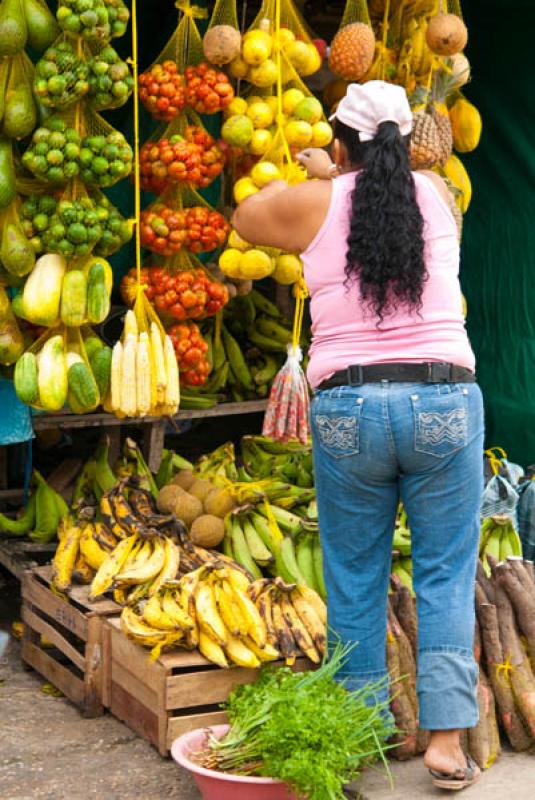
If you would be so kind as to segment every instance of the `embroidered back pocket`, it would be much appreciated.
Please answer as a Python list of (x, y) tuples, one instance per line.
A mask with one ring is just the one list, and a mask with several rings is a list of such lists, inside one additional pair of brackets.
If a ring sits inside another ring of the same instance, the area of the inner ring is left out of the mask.
[(441, 458), (445, 457), (466, 446), (468, 438), (468, 409), (467, 396), (458, 390), (450, 393), (419, 397), (416, 393), (412, 398), (414, 417), (414, 446), (416, 451)]
[(362, 398), (346, 397), (335, 398), (327, 397), (319, 399), (313, 406), (312, 413), (313, 430), (322, 449), (335, 458), (348, 457), (359, 453), (359, 426), (363, 402)]

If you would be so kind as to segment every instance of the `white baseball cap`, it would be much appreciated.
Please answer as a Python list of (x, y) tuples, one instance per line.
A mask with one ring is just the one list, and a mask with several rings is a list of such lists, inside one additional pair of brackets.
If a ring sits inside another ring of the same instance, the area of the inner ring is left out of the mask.
[(388, 121), (397, 123), (403, 136), (410, 134), (413, 126), (413, 117), (405, 89), (400, 86), (377, 80), (372, 80), (363, 84), (353, 83), (349, 85), (346, 95), (342, 98), (335, 112), (328, 120), (337, 119), (358, 132), (361, 141), (371, 141), (377, 133), (379, 124)]

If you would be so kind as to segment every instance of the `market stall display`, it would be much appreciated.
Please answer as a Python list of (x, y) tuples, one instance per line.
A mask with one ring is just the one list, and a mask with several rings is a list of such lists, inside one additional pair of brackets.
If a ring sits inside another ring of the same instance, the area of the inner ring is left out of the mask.
[[(307, 177), (295, 157), (300, 148), (329, 146), (333, 134), (327, 118), (351, 81), (382, 79), (403, 85), (410, 95), (415, 124), (410, 151), (414, 168), (435, 170), (447, 180), (461, 222), (473, 191), (461, 155), (477, 148), (481, 134), (480, 112), (462, 95), (471, 70), (464, 51), (468, 35), (457, 2), (348, 2), (326, 62), (333, 78), (318, 99), (307, 80), (319, 75), (325, 54), (290, 0), (265, 0), (246, 31), (238, 25), (235, 2), (219, 0), (203, 37), (199, 31), (200, 10), (181, 0), (177, 29), (154, 63), (139, 72), (134, 48), (133, 73), (110, 42), (125, 33), (130, 13), (122, 0), (70, 0), (59, 4), (57, 22), (41, 1), (4, 2), (0, 9), (1, 223), (0, 363), (12, 367), (17, 397), (38, 410), (90, 414), (100, 407), (124, 420), (174, 416), (179, 409), (210, 409), (228, 400), (238, 403), (270, 398), (262, 435), (242, 437), (238, 450), (229, 442), (192, 464), (165, 450), (159, 472), (152, 474), (132, 442), (119, 462), (110, 465), (105, 445), (82, 468), (69, 504), (35, 471), (29, 500), (17, 519), (0, 514), (1, 535), (57, 544), (50, 570), (25, 581), (25, 659), (37, 669), (60, 677), (62, 690), (79, 705), (96, 710), (105, 705), (167, 753), (174, 736), (198, 724), (222, 720), (215, 704), (227, 698), (232, 682), (249, 682), (263, 662), (280, 662), (304, 670), (321, 663), (326, 649), (326, 599), (308, 423), (309, 393), (301, 366), (310, 338), (303, 326), (304, 293), (299, 255), (251, 245), (230, 228), (230, 210), (273, 180), (302, 181)], [(515, 750), (534, 745), (534, 602), (531, 482), (511, 482), (519, 514), (483, 513), (477, 596), (480, 723), (466, 734), (469, 751), (484, 770), (499, 756), (501, 728)], [(398, 730), (391, 742), (395, 757), (408, 758), (425, 750), (428, 734), (419, 730), (416, 679), (417, 630), (409, 523), (401, 507), (393, 540), (392, 589), (389, 601), (387, 663), (395, 682), (390, 701)], [(85, 678), (77, 683), (49, 663), (37, 639), (51, 632), (45, 610), (76, 604), (81, 630), (100, 603), (112, 620), (102, 641), (104, 621), (93, 622), (82, 655), (52, 628), (55, 643)], [(159, 125), (145, 142), (129, 142), (99, 115), (126, 103), (132, 95)], [(109, 317), (112, 289), (119, 288), (127, 310), (120, 337), (111, 347), (93, 329)], [(102, 192), (134, 173), (137, 209), (134, 220), (126, 220)], [(123, 659), (150, 672), (150, 681), (169, 696), (169, 708), (147, 703), (147, 687), (124, 677)], [(116, 286), (109, 259), (136, 231), (136, 264)], [(110, 641), (108, 682), (99, 674), (99, 698), (94, 694), (93, 652)], [(293, 321), (271, 299), (275, 285), (291, 287)], [(210, 711), (198, 716), (186, 703), (202, 705), (208, 688)], [(24, 51), (26, 43), (41, 53), (34, 67)], [(155, 196), (141, 211), (140, 187)], [(184, 701), (180, 680), (193, 687), (190, 700)]]

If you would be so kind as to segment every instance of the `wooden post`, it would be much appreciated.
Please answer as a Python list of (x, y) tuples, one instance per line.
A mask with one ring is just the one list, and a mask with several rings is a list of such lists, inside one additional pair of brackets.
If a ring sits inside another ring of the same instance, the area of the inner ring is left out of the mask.
[(166, 418), (158, 421), (149, 423), (145, 427), (143, 438), (143, 454), (150, 470), (154, 473), (158, 471), (161, 462), (164, 443), (166, 423)]

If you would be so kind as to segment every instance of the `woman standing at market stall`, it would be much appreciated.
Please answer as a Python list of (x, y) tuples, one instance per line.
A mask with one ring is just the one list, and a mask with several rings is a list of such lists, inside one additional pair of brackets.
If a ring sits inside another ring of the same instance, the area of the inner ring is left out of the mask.
[(233, 217), (237, 232), (249, 242), (301, 253), (310, 294), (313, 338), (308, 376), (315, 393), (311, 411), (315, 469), (330, 626), (344, 643), (358, 643), (349, 656), (343, 676), (354, 689), (385, 676), (386, 607), (393, 533), (399, 501), (403, 502), (410, 524), (419, 627), (418, 680), (419, 726), (432, 732), (425, 760), (436, 786), (459, 789), (474, 783), (480, 771), (460, 747), (460, 730), (477, 725), (477, 669), (473, 657), (474, 608), (473, 591), (478, 550), (480, 498), (483, 486), (483, 411), (481, 394), (474, 377), (474, 357), (465, 331), (459, 280), (459, 249), (456, 224), (448, 204), (449, 192), (437, 174), (411, 172), (408, 151), (413, 119), (404, 89), (382, 81), (351, 85), (334, 116), (333, 164), (326, 151), (311, 149), (299, 155), (313, 181), (291, 187), (278, 180), (241, 204)]

